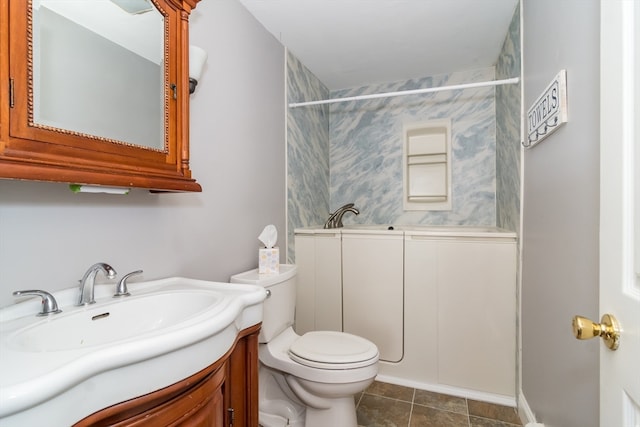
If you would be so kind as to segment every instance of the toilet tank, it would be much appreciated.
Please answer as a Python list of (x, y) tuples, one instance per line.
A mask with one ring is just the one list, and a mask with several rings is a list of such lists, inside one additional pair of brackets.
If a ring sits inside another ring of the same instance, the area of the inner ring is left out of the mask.
[(257, 269), (252, 270), (231, 276), (231, 283), (251, 284), (265, 287), (270, 293), (264, 303), (262, 328), (259, 337), (259, 342), (264, 343), (268, 342), (287, 328), (293, 325), (295, 312), (297, 266), (289, 264), (281, 264), (279, 268), (280, 272), (277, 274), (259, 274)]

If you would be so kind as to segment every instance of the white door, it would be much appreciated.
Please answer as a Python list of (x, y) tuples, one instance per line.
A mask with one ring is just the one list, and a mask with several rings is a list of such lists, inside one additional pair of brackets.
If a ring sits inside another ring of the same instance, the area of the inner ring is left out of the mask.
[(619, 348), (614, 352), (601, 343), (600, 362), (600, 427), (640, 427), (640, 178), (640, 47), (640, 3), (636, 0), (603, 0), (601, 8), (601, 116), (600, 251), (600, 315), (607, 313), (617, 317), (621, 330)]

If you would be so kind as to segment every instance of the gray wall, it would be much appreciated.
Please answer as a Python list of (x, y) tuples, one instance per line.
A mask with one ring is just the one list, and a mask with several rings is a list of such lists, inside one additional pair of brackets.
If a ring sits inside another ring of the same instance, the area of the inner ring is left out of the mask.
[(589, 427), (598, 425), (598, 346), (576, 340), (571, 333), (571, 319), (576, 313), (598, 319), (599, 124), (599, 0), (525, 0), (523, 5), (524, 105), (527, 110), (560, 69), (567, 69), (568, 97), (568, 123), (535, 147), (526, 151), (524, 156), (522, 326), (522, 392), (539, 422), (544, 422), (546, 427)]
[(140, 268), (145, 270), (144, 279), (181, 275), (197, 278), (226, 281), (231, 274), (257, 267), (258, 235), (266, 224), (274, 223), (281, 234), (280, 245), (285, 246), (285, 209), (284, 48), (234, 0), (201, 1), (191, 16), (191, 43), (204, 48), (209, 54), (209, 60), (196, 92), (191, 98), (191, 163), (194, 177), (202, 184), (203, 192), (198, 194), (152, 194), (138, 189), (126, 196), (98, 194), (72, 194), (64, 184), (0, 180), (0, 307), (13, 303), (12, 290), (30, 288), (59, 289), (74, 286), (89, 265), (98, 261), (110, 262), (121, 274)]

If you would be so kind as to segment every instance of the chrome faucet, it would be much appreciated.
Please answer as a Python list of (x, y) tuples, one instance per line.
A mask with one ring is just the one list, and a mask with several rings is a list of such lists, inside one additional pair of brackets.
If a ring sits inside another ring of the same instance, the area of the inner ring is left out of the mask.
[(80, 295), (77, 306), (87, 305), (95, 303), (94, 294), (95, 277), (98, 272), (101, 271), (105, 274), (107, 278), (112, 279), (116, 277), (116, 271), (109, 265), (105, 263), (96, 263), (87, 270), (80, 282)]
[(324, 225), (324, 228), (327, 229), (339, 228), (343, 227), (342, 219), (343, 215), (347, 212), (351, 212), (358, 216), (359, 210), (354, 207), (354, 203), (348, 203), (341, 207), (336, 210), (335, 212), (331, 213)]
[(22, 290), (13, 292), (13, 296), (39, 296), (41, 299), (41, 309), (37, 316), (48, 316), (52, 314), (60, 313), (62, 310), (59, 309), (57, 302), (53, 295), (48, 292), (41, 290)]

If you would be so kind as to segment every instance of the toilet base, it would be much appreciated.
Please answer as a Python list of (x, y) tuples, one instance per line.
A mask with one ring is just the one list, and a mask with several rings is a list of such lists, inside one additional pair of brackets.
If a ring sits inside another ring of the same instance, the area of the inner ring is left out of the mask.
[(357, 420), (354, 395), (363, 391), (373, 382), (373, 378), (350, 383), (336, 384), (328, 384), (305, 380), (289, 375), (285, 375), (287, 383), (299, 400), (306, 404), (305, 427), (325, 427), (329, 426), (352, 427), (357, 427)]
[(280, 416), (260, 411), (259, 414), (259, 427), (305, 427), (305, 422), (303, 419), (295, 420), (290, 420)]
[(259, 370), (259, 424), (264, 427), (357, 427), (357, 420), (354, 395), (362, 392), (367, 386), (373, 382), (373, 378), (342, 384), (328, 384), (305, 380), (270, 368), (261, 363)]
[(259, 380), (258, 384), (259, 392), (259, 425), (263, 427), (304, 427), (306, 407), (300, 402), (290, 390), (282, 374), (277, 371), (260, 364), (259, 371)]
[(329, 426), (352, 427), (357, 427), (357, 421), (355, 405), (355, 400), (353, 396), (349, 396), (344, 398), (332, 399), (332, 407), (329, 409), (317, 409), (310, 407), (306, 408), (305, 427), (324, 427)]

